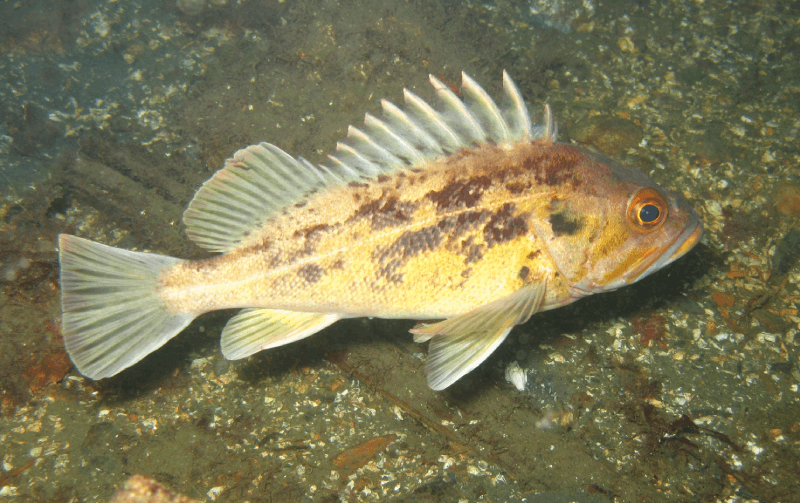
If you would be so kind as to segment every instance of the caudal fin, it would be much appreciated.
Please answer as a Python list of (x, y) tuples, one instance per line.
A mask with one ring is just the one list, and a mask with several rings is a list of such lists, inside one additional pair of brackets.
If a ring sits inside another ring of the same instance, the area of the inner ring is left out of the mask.
[(194, 314), (172, 314), (157, 295), (157, 282), (161, 270), (181, 260), (167, 256), (119, 249), (62, 233), (59, 237), (59, 253), (63, 334), (67, 351), (79, 371), (86, 376), (95, 379), (109, 377), (132, 365), (160, 347), (186, 327), (195, 318)]

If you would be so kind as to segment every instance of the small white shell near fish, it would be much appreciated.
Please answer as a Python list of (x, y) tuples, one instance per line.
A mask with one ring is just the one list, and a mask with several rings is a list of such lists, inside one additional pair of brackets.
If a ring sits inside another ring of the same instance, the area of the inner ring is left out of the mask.
[(505, 377), (507, 381), (514, 385), (515, 388), (520, 391), (524, 391), (527, 385), (527, 372), (519, 366), (518, 362), (514, 361), (507, 366), (505, 372)]

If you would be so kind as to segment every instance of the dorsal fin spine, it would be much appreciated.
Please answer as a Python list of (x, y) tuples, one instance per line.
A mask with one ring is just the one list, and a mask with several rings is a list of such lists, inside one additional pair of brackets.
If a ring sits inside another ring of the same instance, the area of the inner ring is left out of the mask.
[(512, 139), (533, 138), (532, 125), (528, 111), (520, 92), (508, 73), (504, 69), (503, 74), (504, 100), (503, 113), (511, 131)]
[(358, 151), (349, 145), (339, 142), (336, 147), (337, 157), (343, 162), (347, 164), (357, 171), (368, 177), (373, 177), (381, 172), (383, 172), (374, 163), (365, 157)]
[(384, 172), (394, 166), (402, 164), (402, 161), (378, 143), (371, 137), (367, 134), (354, 126), (349, 126), (347, 141), (351, 143), (354, 149), (359, 150), (362, 154), (366, 156), (374, 163), (378, 164)]
[(504, 71), (502, 108), (469, 76), (462, 74), (462, 99), (435, 77), (428, 76), (437, 97), (435, 108), (412, 92), (404, 88), (405, 106), (403, 110), (386, 100), (381, 101), (383, 112), (382, 120), (366, 113), (363, 130), (349, 127), (347, 138), (339, 144), (324, 166), (315, 166), (303, 158), (294, 158), (274, 145), (263, 143), (237, 151), (214, 176), (199, 189), (184, 215), (188, 235), (201, 246), (212, 251), (229, 251), (254, 238), (253, 231), (263, 226), (272, 216), (309, 197), (311, 193), (324, 187), (371, 180), (377, 176), (420, 165), (461, 148), (491, 142), (502, 145), (539, 139), (555, 140), (557, 128), (549, 107), (545, 107), (543, 123), (533, 125), (520, 92), (509, 76)]
[(452, 90), (434, 76), (430, 74), (429, 79), (435, 89), (438, 100), (440, 104), (440, 115), (454, 128), (460, 130), (461, 135), (470, 143), (478, 143), (486, 141), (487, 136), (476, 118), (469, 111), (462, 100), (458, 98)]
[(443, 150), (451, 152), (464, 145), (463, 139), (454, 131), (450, 127), (443, 119), (442, 115), (437, 112), (429, 105), (412, 92), (404, 88), (404, 95), (406, 106), (406, 111), (409, 116), (418, 120), (416, 122), (430, 133), (442, 145)]
[(466, 105), (475, 116), (487, 123), (484, 129), (497, 144), (501, 143), (510, 139), (508, 126), (502, 114), (495, 103), (482, 87), (480, 86), (470, 77), (466, 73), (462, 72), (462, 91)]
[(365, 129), (370, 132), (377, 143), (381, 145), (397, 157), (402, 159), (406, 159), (409, 164), (413, 165), (424, 161), (424, 156), (407, 141), (398, 135), (385, 123), (370, 114), (365, 114)]
[(411, 143), (412, 147), (419, 149), (422, 155), (426, 157), (433, 157), (442, 153), (442, 149), (428, 132), (418, 126), (406, 113), (390, 102), (386, 100), (381, 101), (385, 119), (389, 126), (395, 128)]

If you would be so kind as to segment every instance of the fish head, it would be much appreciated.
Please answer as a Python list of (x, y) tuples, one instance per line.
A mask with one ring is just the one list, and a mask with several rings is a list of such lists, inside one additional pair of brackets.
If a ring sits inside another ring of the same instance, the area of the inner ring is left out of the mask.
[(635, 282), (666, 266), (685, 254), (696, 245), (702, 236), (703, 226), (696, 212), (682, 195), (660, 186), (644, 173), (634, 168), (621, 165), (599, 153), (572, 146), (579, 152), (572, 167), (572, 182), (559, 189), (549, 203), (548, 220), (540, 219), (550, 225), (538, 224), (544, 235), (547, 248), (559, 272), (566, 278), (570, 291), (570, 300), (594, 293), (613, 290)]

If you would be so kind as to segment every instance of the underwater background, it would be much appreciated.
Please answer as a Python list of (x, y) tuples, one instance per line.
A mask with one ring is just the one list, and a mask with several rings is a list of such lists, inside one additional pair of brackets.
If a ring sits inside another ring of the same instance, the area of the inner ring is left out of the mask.
[[(589, 502), (793, 502), (800, 493), (800, 341), (798, 337), (800, 215), (800, 2), (699, 0), (632, 1), (554, 0), (476, 2), (228, 0), (35, 0), (0, 2), (0, 498), (21, 502), (106, 502), (135, 474), (198, 501)], [(679, 262), (635, 285), (536, 316), (518, 328), (483, 365), (442, 393), (428, 390), (423, 370), (425, 349), (407, 333), (414, 321), (363, 319), (342, 321), (312, 338), (232, 363), (221, 358), (218, 335), (232, 312), (205, 314), (161, 350), (114, 378), (93, 382), (73, 370), (61, 338), (56, 236), (66, 232), (121, 247), (190, 258), (208, 257), (184, 235), (181, 215), (194, 193), (236, 150), (264, 140), (318, 163), (366, 112), (378, 114), (381, 97), (400, 104), (403, 86), (429, 99), (428, 73), (459, 89), (462, 69), (498, 97), (504, 69), (514, 78), (535, 117), (549, 103), (559, 124), (559, 142), (586, 144), (648, 173), (660, 184), (682, 193), (699, 212), (707, 230), (701, 244)]]

